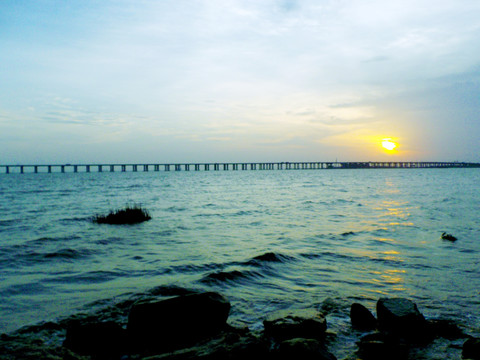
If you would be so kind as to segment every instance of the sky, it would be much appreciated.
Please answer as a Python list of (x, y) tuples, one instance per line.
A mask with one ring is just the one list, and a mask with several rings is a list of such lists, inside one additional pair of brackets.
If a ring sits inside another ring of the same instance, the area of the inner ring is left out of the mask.
[[(480, 2), (473, 0), (270, 0), (71, 0), (0, 0), (0, 164), (236, 162), (257, 161), (457, 161), (480, 162)], [(398, 145), (393, 151), (382, 149), (381, 144), (386, 137)]]

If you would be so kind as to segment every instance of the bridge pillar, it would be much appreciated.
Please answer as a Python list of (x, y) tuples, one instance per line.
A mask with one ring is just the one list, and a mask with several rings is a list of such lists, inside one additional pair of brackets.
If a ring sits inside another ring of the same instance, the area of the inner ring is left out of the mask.
[(74, 165), (74, 173), (77, 173), (78, 171), (78, 166), (76, 165)]
[(34, 166), (34, 173), (38, 173), (38, 166)]
[(110, 165), (110, 172), (114, 172), (115, 170), (114, 169), (114, 165)]
[(180, 171), (181, 169), (181, 165), (179, 164), (175, 164), (175, 171)]
[(61, 172), (64, 173), (65, 173), (65, 165), (61, 165)]
[(209, 164), (205, 164), (204, 166), (204, 170), (207, 171), (209, 170)]
[(126, 165), (121, 165), (121, 170), (122, 172), (126, 172)]
[(200, 164), (196, 164), (194, 165), (195, 171), (199, 171), (200, 169)]
[(164, 166), (164, 170), (166, 171), (170, 171), (170, 166), (171, 165), (167, 164)]
[(48, 167), (48, 173), (51, 173), (52, 171), (52, 167), (50, 164)]
[(9, 171), (9, 166), (6, 166), (6, 171), (5, 169), (7, 175), (8, 173), (9, 175), (10, 169)]
[(133, 165), (133, 171), (136, 172), (137, 172), (137, 165)]
[(86, 172), (89, 173), (90, 171), (90, 165), (86, 165)]
[(158, 173), (159, 169), (159, 165), (154, 165), (154, 171), (157, 171)]
[(148, 165), (144, 165), (143, 168), (144, 172), (148, 172), (149, 170), (149, 166)]
[(185, 171), (190, 171), (190, 165), (189, 164), (185, 164)]
[(103, 166), (102, 165), (98, 165), (98, 172), (103, 172)]
[(20, 173), (23, 174), (24, 172), (24, 166), (20, 166)]

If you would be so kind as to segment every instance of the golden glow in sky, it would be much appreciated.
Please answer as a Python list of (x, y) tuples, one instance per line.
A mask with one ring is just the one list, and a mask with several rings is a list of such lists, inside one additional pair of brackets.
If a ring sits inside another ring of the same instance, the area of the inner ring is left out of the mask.
[(382, 143), (381, 143), (383, 148), (388, 151), (392, 151), (397, 147), (397, 143), (396, 143), (390, 138), (384, 138), (383, 140), (382, 138)]

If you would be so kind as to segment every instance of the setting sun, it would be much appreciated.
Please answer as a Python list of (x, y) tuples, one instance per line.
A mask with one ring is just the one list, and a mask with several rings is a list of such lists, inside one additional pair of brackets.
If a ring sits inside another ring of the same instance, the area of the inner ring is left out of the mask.
[(397, 146), (398, 145), (389, 138), (384, 138), (386, 139), (382, 139), (382, 147), (387, 150), (390, 151), (394, 150)]

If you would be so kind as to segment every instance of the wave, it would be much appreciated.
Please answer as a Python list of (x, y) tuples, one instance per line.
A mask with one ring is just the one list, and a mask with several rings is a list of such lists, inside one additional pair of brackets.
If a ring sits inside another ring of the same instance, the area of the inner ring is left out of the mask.
[(227, 215), (234, 216), (251, 216), (257, 214), (262, 214), (266, 213), (264, 211), (256, 210), (239, 210), (237, 211)]
[(28, 266), (28, 267), (50, 262), (70, 262), (90, 257), (93, 253), (93, 251), (89, 249), (84, 249), (62, 248), (58, 250), (49, 252), (44, 252), (36, 251), (25, 245), (15, 245), (13, 246), (7, 247), (0, 250), (0, 268), (12, 268), (20, 266)]
[(179, 227), (177, 227), (177, 229), (167, 229), (159, 231), (153, 231), (151, 234), (155, 236), (164, 237), (168, 237), (172, 236), (178, 232), (177, 230), (178, 229), (182, 229)]
[(194, 217), (222, 217), (225, 215), (218, 213), (199, 213), (201, 214), (196, 214), (192, 216)]
[(78, 274), (61, 276), (54, 278), (48, 280), (49, 283), (65, 283), (72, 284), (70, 283), (81, 284), (90, 284), (101, 283), (113, 280), (126, 275), (125, 271), (91, 271), (82, 274)]
[(234, 270), (230, 271), (224, 271), (214, 272), (207, 275), (200, 281), (209, 284), (214, 283), (237, 282), (242, 280), (263, 277), (259, 272), (248, 270)]
[(91, 216), (85, 216), (83, 217), (75, 217), (59, 219), (60, 222), (68, 224), (69, 223), (85, 222), (89, 222), (93, 219), (92, 218)]
[(31, 283), (16, 284), (6, 287), (0, 291), (0, 295), (7, 297), (18, 295), (22, 295), (24, 296), (29, 295), (40, 294), (48, 291), (47, 287), (37, 282), (29, 282)]
[(373, 262), (385, 264), (397, 267), (402, 266), (406, 266), (402, 260), (398, 259), (382, 257), (374, 256), (379, 254), (372, 253), (371, 255), (359, 256), (345, 254), (341, 254), (327, 251), (323, 252), (317, 253), (303, 253), (299, 255), (303, 257), (309, 259), (321, 259), (327, 261), (332, 261), (341, 263), (344, 262), (356, 262), (354, 263), (362, 262)]
[(183, 273), (193, 273), (198, 272), (211, 271), (216, 269), (222, 266), (221, 264), (215, 263), (211, 263), (209, 264), (203, 264), (197, 265), (191, 264), (179, 265), (171, 267), (172, 272)]
[(39, 245), (43, 246), (47, 243), (54, 243), (61, 242), (63, 243), (80, 239), (82, 238), (76, 235), (71, 235), (73, 236), (57, 237), (42, 237), (32, 240), (28, 241), (27, 244), (36, 246)]
[[(25, 265), (29, 265), (47, 262), (54, 261), (72, 261), (88, 257), (92, 254), (92, 251), (88, 249), (80, 249), (78, 250), (70, 248), (65, 248), (52, 252), (40, 252), (32, 251), (25, 253), (22, 257), (15, 256), (15, 257), (19, 263)], [(15, 263), (16, 261), (12, 259), (12, 263)]]
[(63, 248), (65, 249), (59, 249), (61, 250), (55, 252), (47, 253), (43, 255), (45, 259), (50, 259), (54, 258), (59, 259), (77, 259), (90, 255), (91, 251), (85, 249), (81, 250), (77, 250), (68, 248)]
[(13, 219), (11, 220), (0, 220), (0, 227), (9, 226), (13, 225), (20, 222), (18, 221), (20, 220)]
[(290, 256), (279, 254), (272, 252), (268, 252), (263, 254), (262, 254), (252, 258), (252, 259), (247, 261), (246, 264), (251, 265), (258, 265), (265, 262), (274, 263), (282, 263), (293, 260), (296, 258)]
[(182, 207), (172, 206), (166, 209), (165, 210), (165, 211), (173, 213), (179, 212), (183, 212), (187, 210), (185, 207)]
[(121, 237), (111, 236), (113, 237), (110, 237), (103, 239), (96, 240), (95, 243), (101, 245), (106, 245), (113, 244), (124, 243), (126, 242), (125, 238)]
[(333, 252), (324, 251), (326, 252), (314, 253), (303, 253), (299, 255), (307, 259), (332, 258), (336, 260), (340, 259), (345, 260), (353, 260), (357, 258), (352, 256), (342, 254), (338, 254)]
[(183, 287), (182, 287), (174, 285), (161, 285), (156, 287), (155, 287), (148, 290), (147, 293), (148, 295), (161, 296), (178, 296), (191, 294), (196, 292)]

